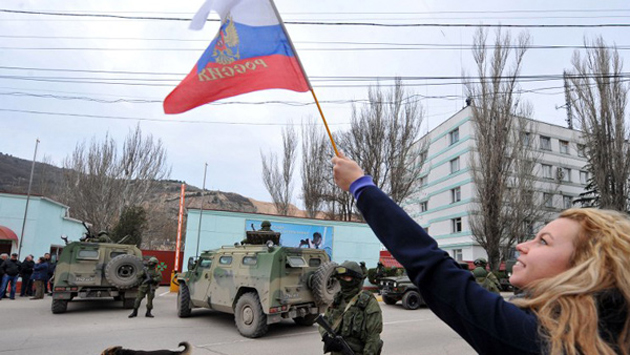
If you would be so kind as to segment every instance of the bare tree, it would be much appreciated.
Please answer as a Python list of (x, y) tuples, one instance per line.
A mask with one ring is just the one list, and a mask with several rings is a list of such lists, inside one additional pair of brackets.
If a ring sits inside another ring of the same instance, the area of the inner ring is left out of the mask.
[(126, 137), (122, 155), (119, 159), (115, 141), (107, 135), (102, 143), (93, 138), (88, 147), (85, 142), (78, 144), (73, 152), (64, 162), (64, 182), (62, 199), (70, 208), (71, 213), (77, 218), (91, 222), (96, 229), (107, 229), (114, 226), (121, 213), (126, 207), (142, 205), (146, 200), (148, 191), (155, 181), (168, 177), (170, 170), (166, 162), (166, 152), (160, 140), (154, 141), (150, 135), (146, 139), (142, 137), (140, 127), (138, 127)]
[(422, 153), (426, 148), (427, 142), (418, 140), (423, 117), (422, 107), (418, 102), (408, 98), (401, 80), (397, 78), (394, 88), (388, 92), (383, 92), (380, 87), (370, 88), (368, 95), (370, 104), (360, 110), (353, 106), (351, 129), (340, 145), (347, 154), (355, 160), (374, 180), (375, 184), (390, 196), (395, 202), (400, 203), (411, 194), (420, 176), (424, 162)]
[(278, 160), (276, 156), (272, 151), (267, 157), (261, 152), (263, 167), (262, 175), (264, 184), (271, 196), (278, 215), (289, 215), (290, 211), (293, 187), (292, 180), (295, 164), (297, 144), (297, 134), (293, 128), (290, 126), (284, 128), (282, 132), (283, 144), (283, 156), (280, 168), (278, 164)]
[(583, 58), (577, 50), (572, 58), (573, 70), (567, 77), (570, 83), (570, 91), (571, 103), (582, 131), (591, 179), (591, 189), (599, 194), (596, 199), (600, 207), (622, 211), (630, 210), (629, 200), (630, 188), (630, 137), (628, 123), (625, 113), (629, 88), (623, 77), (623, 64), (616, 49), (610, 50), (601, 36), (589, 43), (585, 39), (586, 53)]
[[(519, 104), (516, 79), (520, 72), (523, 58), (529, 46), (530, 40), (528, 34), (524, 33), (519, 36), (514, 46), (509, 34), (502, 34), (500, 28), (496, 33), (494, 50), (491, 54), (486, 46), (487, 34), (483, 29), (479, 29), (474, 38), (473, 53), (479, 78), (476, 82), (469, 81), (465, 82), (468, 94), (473, 100), (472, 119), (477, 146), (476, 154), (471, 155), (471, 164), (476, 192), (476, 203), (470, 213), (469, 221), (474, 240), (487, 251), (490, 266), (496, 270), (500, 263), (502, 255), (516, 240), (526, 237), (528, 226), (540, 217), (536, 214), (543, 210), (535, 202), (535, 175), (532, 173), (537, 161), (530, 147), (523, 143), (531, 129), (527, 119), (532, 113), (529, 105)], [(509, 58), (513, 58), (513, 63), (508, 65)]]
[(315, 218), (321, 209), (324, 199), (326, 184), (326, 177), (331, 175), (329, 171), (327, 161), (330, 157), (326, 155), (328, 142), (326, 137), (321, 127), (315, 119), (311, 118), (302, 124), (302, 164), (301, 168), (302, 188), (302, 197), (308, 217)]

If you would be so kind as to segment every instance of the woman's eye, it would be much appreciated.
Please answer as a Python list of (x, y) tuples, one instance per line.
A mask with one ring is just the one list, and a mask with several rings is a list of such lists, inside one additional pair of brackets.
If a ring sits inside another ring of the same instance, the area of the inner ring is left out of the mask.
[(548, 244), (544, 238), (541, 238), (540, 240), (540, 244), (546, 245)]

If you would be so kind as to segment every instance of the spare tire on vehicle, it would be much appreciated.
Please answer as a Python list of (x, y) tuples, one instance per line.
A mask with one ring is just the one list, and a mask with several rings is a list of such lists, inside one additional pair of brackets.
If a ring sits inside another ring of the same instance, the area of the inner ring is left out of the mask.
[(131, 288), (139, 284), (141, 280), (138, 278), (143, 268), (142, 260), (137, 256), (130, 254), (123, 254), (115, 257), (105, 266), (104, 274), (107, 281), (112, 285), (120, 289), (126, 289)]
[(319, 306), (326, 306), (332, 303), (336, 294), (340, 289), (340, 284), (338, 280), (333, 277), (335, 269), (338, 265), (335, 262), (329, 261), (320, 265), (313, 275), (311, 276), (310, 285), (315, 303)]

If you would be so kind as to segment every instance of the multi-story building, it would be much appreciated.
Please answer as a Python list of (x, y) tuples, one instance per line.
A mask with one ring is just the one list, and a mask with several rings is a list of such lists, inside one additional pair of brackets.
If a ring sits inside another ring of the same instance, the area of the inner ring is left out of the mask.
[[(454, 259), (468, 261), (487, 256), (485, 251), (474, 241), (469, 222), (469, 215), (474, 209), (476, 191), (471, 164), (471, 157), (476, 156), (476, 139), (471, 107), (466, 107), (425, 135), (421, 140), (428, 141), (422, 177), (415, 193), (403, 203), (403, 208), (438, 241), (439, 246), (450, 253)], [(589, 176), (585, 168), (586, 163), (580, 131), (538, 121), (530, 120), (531, 132), (523, 132), (535, 152), (537, 165), (534, 171), (536, 175), (536, 192), (544, 202), (544, 209), (551, 215), (571, 207), (574, 199), (583, 192)], [(539, 225), (547, 221), (534, 221)]]

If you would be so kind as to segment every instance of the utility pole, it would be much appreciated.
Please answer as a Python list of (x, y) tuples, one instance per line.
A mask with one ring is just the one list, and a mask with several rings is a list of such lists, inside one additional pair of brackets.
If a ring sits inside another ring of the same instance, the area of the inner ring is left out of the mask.
[(205, 163), (204, 170), (203, 184), (202, 191), (201, 199), (200, 208), (197, 238), (196, 249), (196, 257), (200, 256), (199, 255), (199, 251), (200, 235), (202, 218), (203, 208), (203, 195), (205, 191), (206, 176), (208, 163)]
[(24, 234), (27, 218), (31, 190), (35, 164), (36, 160), (37, 150), (39, 142), (40, 142), (37, 137), (35, 148), (30, 175), (28, 187), (27, 192), (27, 196), (25, 209), (22, 227), (19, 243), (18, 250), (18, 260), (20, 257), (23, 242)]
[(563, 71), (564, 84), (565, 96), (565, 101), (566, 101), (565, 105), (567, 113), (567, 124), (569, 129), (573, 129), (573, 121), (572, 117), (571, 100), (569, 82), (568, 75), (566, 71), (567, 70)]

